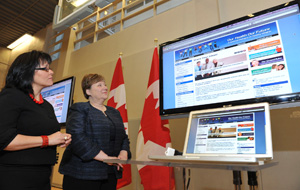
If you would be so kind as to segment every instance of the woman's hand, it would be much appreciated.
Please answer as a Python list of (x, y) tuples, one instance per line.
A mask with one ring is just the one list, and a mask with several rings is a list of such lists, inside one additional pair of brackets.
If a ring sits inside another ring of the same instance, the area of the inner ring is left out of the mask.
[(118, 159), (123, 160), (127, 160), (128, 158), (128, 152), (124, 150), (121, 150), (119, 154)]
[(67, 134), (69, 135), (67, 135), (64, 137), (65, 141), (64, 143), (59, 145), (61, 148), (65, 148), (66, 147), (71, 143), (72, 139), (71, 140), (71, 135)]
[[(106, 160), (109, 159), (118, 159), (120, 158), (116, 157), (109, 156), (101, 150), (98, 155), (95, 156), (94, 159), (100, 161)], [(117, 170), (120, 170), (118, 169), (123, 168), (123, 165), (119, 163), (106, 163), (109, 165), (115, 165), (117, 166)]]
[[(116, 157), (109, 156), (101, 150), (94, 158), (95, 160), (102, 161), (108, 159), (119, 159)], [(113, 165), (111, 164), (107, 163), (110, 165)]]
[[(27, 149), (29, 148), (40, 147), (43, 145), (43, 141), (41, 136), (30, 136), (22, 135), (18, 134), (10, 143), (7, 147), (4, 148), (4, 150), (9, 151), (14, 151)], [(60, 132), (56, 132), (48, 136), (48, 146), (52, 146), (59, 145), (62, 147), (64, 147), (68, 146), (71, 142), (71, 135), (66, 133), (64, 134)]]
[(59, 131), (57, 132), (52, 134), (48, 136), (49, 142), (49, 146), (59, 145), (59, 146), (63, 148), (68, 146), (71, 142), (72, 138), (71, 140), (71, 135), (66, 133), (62, 133)]
[[(121, 160), (127, 160), (128, 158), (128, 152), (124, 150), (121, 150), (118, 157), (117, 158)], [(123, 165), (119, 163), (117, 165), (117, 170), (120, 170), (120, 168), (123, 168)]]
[(109, 159), (109, 156), (101, 150), (94, 158), (95, 160), (102, 161), (105, 159)]

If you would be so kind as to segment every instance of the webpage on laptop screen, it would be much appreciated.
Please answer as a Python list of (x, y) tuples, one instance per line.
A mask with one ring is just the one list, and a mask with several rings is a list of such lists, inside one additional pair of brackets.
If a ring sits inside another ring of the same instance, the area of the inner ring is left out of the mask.
[(241, 113), (220, 115), (216, 116), (198, 117), (193, 118), (191, 123), (188, 143), (187, 148), (187, 153), (215, 153), (242, 154), (266, 154), (265, 122), (265, 115), (264, 111), (259, 111), (257, 112)]

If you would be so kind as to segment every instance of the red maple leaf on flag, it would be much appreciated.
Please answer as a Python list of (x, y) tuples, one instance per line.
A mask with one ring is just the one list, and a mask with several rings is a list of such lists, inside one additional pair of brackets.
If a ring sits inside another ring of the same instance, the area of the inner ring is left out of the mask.
[[(158, 103), (158, 99), (156, 98), (155, 100), (153, 92), (151, 93), (145, 101), (143, 113), (141, 122), (141, 126), (142, 126), (140, 130), (143, 131), (144, 141), (144, 145), (149, 140), (163, 147), (166, 147), (167, 143), (170, 143), (171, 141), (170, 135), (170, 131), (168, 127), (168, 120), (162, 120), (159, 116), (159, 107), (155, 108)], [(159, 117), (154, 117), (157, 116)], [(155, 126), (157, 127), (152, 127)]]
[[(140, 129), (138, 135), (136, 153), (136, 160), (149, 160), (148, 157), (150, 155), (158, 155), (164, 154), (166, 148), (171, 146), (170, 130), (169, 129), (168, 120), (161, 120), (159, 113), (159, 64), (158, 57), (157, 48), (155, 48), (153, 56), (151, 69), (149, 79), (146, 97), (141, 120)], [(174, 189), (175, 187), (174, 173), (173, 168), (168, 167), (143, 165), (138, 165), (138, 168), (141, 179), (141, 183), (143, 184), (145, 190), (159, 190)]]

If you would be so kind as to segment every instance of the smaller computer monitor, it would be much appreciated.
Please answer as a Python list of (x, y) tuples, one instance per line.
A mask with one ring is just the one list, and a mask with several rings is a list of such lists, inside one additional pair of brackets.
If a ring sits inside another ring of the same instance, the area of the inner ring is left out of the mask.
[(53, 106), (56, 117), (58, 121), (61, 125), (65, 125), (67, 117), (69, 107), (71, 106), (73, 98), (74, 89), (75, 81), (75, 76), (74, 78), (73, 76), (68, 78), (55, 82), (52, 86), (44, 88), (41, 93), (44, 99), (48, 101)]

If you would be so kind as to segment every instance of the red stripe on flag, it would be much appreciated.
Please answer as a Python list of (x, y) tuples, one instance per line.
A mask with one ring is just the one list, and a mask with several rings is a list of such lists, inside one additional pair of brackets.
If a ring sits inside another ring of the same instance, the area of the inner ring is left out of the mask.
[[(107, 104), (109, 106), (116, 108), (120, 113), (124, 123), (128, 123), (127, 111), (126, 104), (126, 99), (124, 81), (123, 77), (122, 64), (121, 58), (119, 58), (117, 62), (113, 76), (113, 77), (110, 90), (110, 95)], [(117, 188), (118, 189), (125, 186), (130, 184), (131, 182), (131, 165), (123, 165), (123, 177), (120, 179), (118, 179)], [(128, 131), (127, 128), (126, 131)]]

